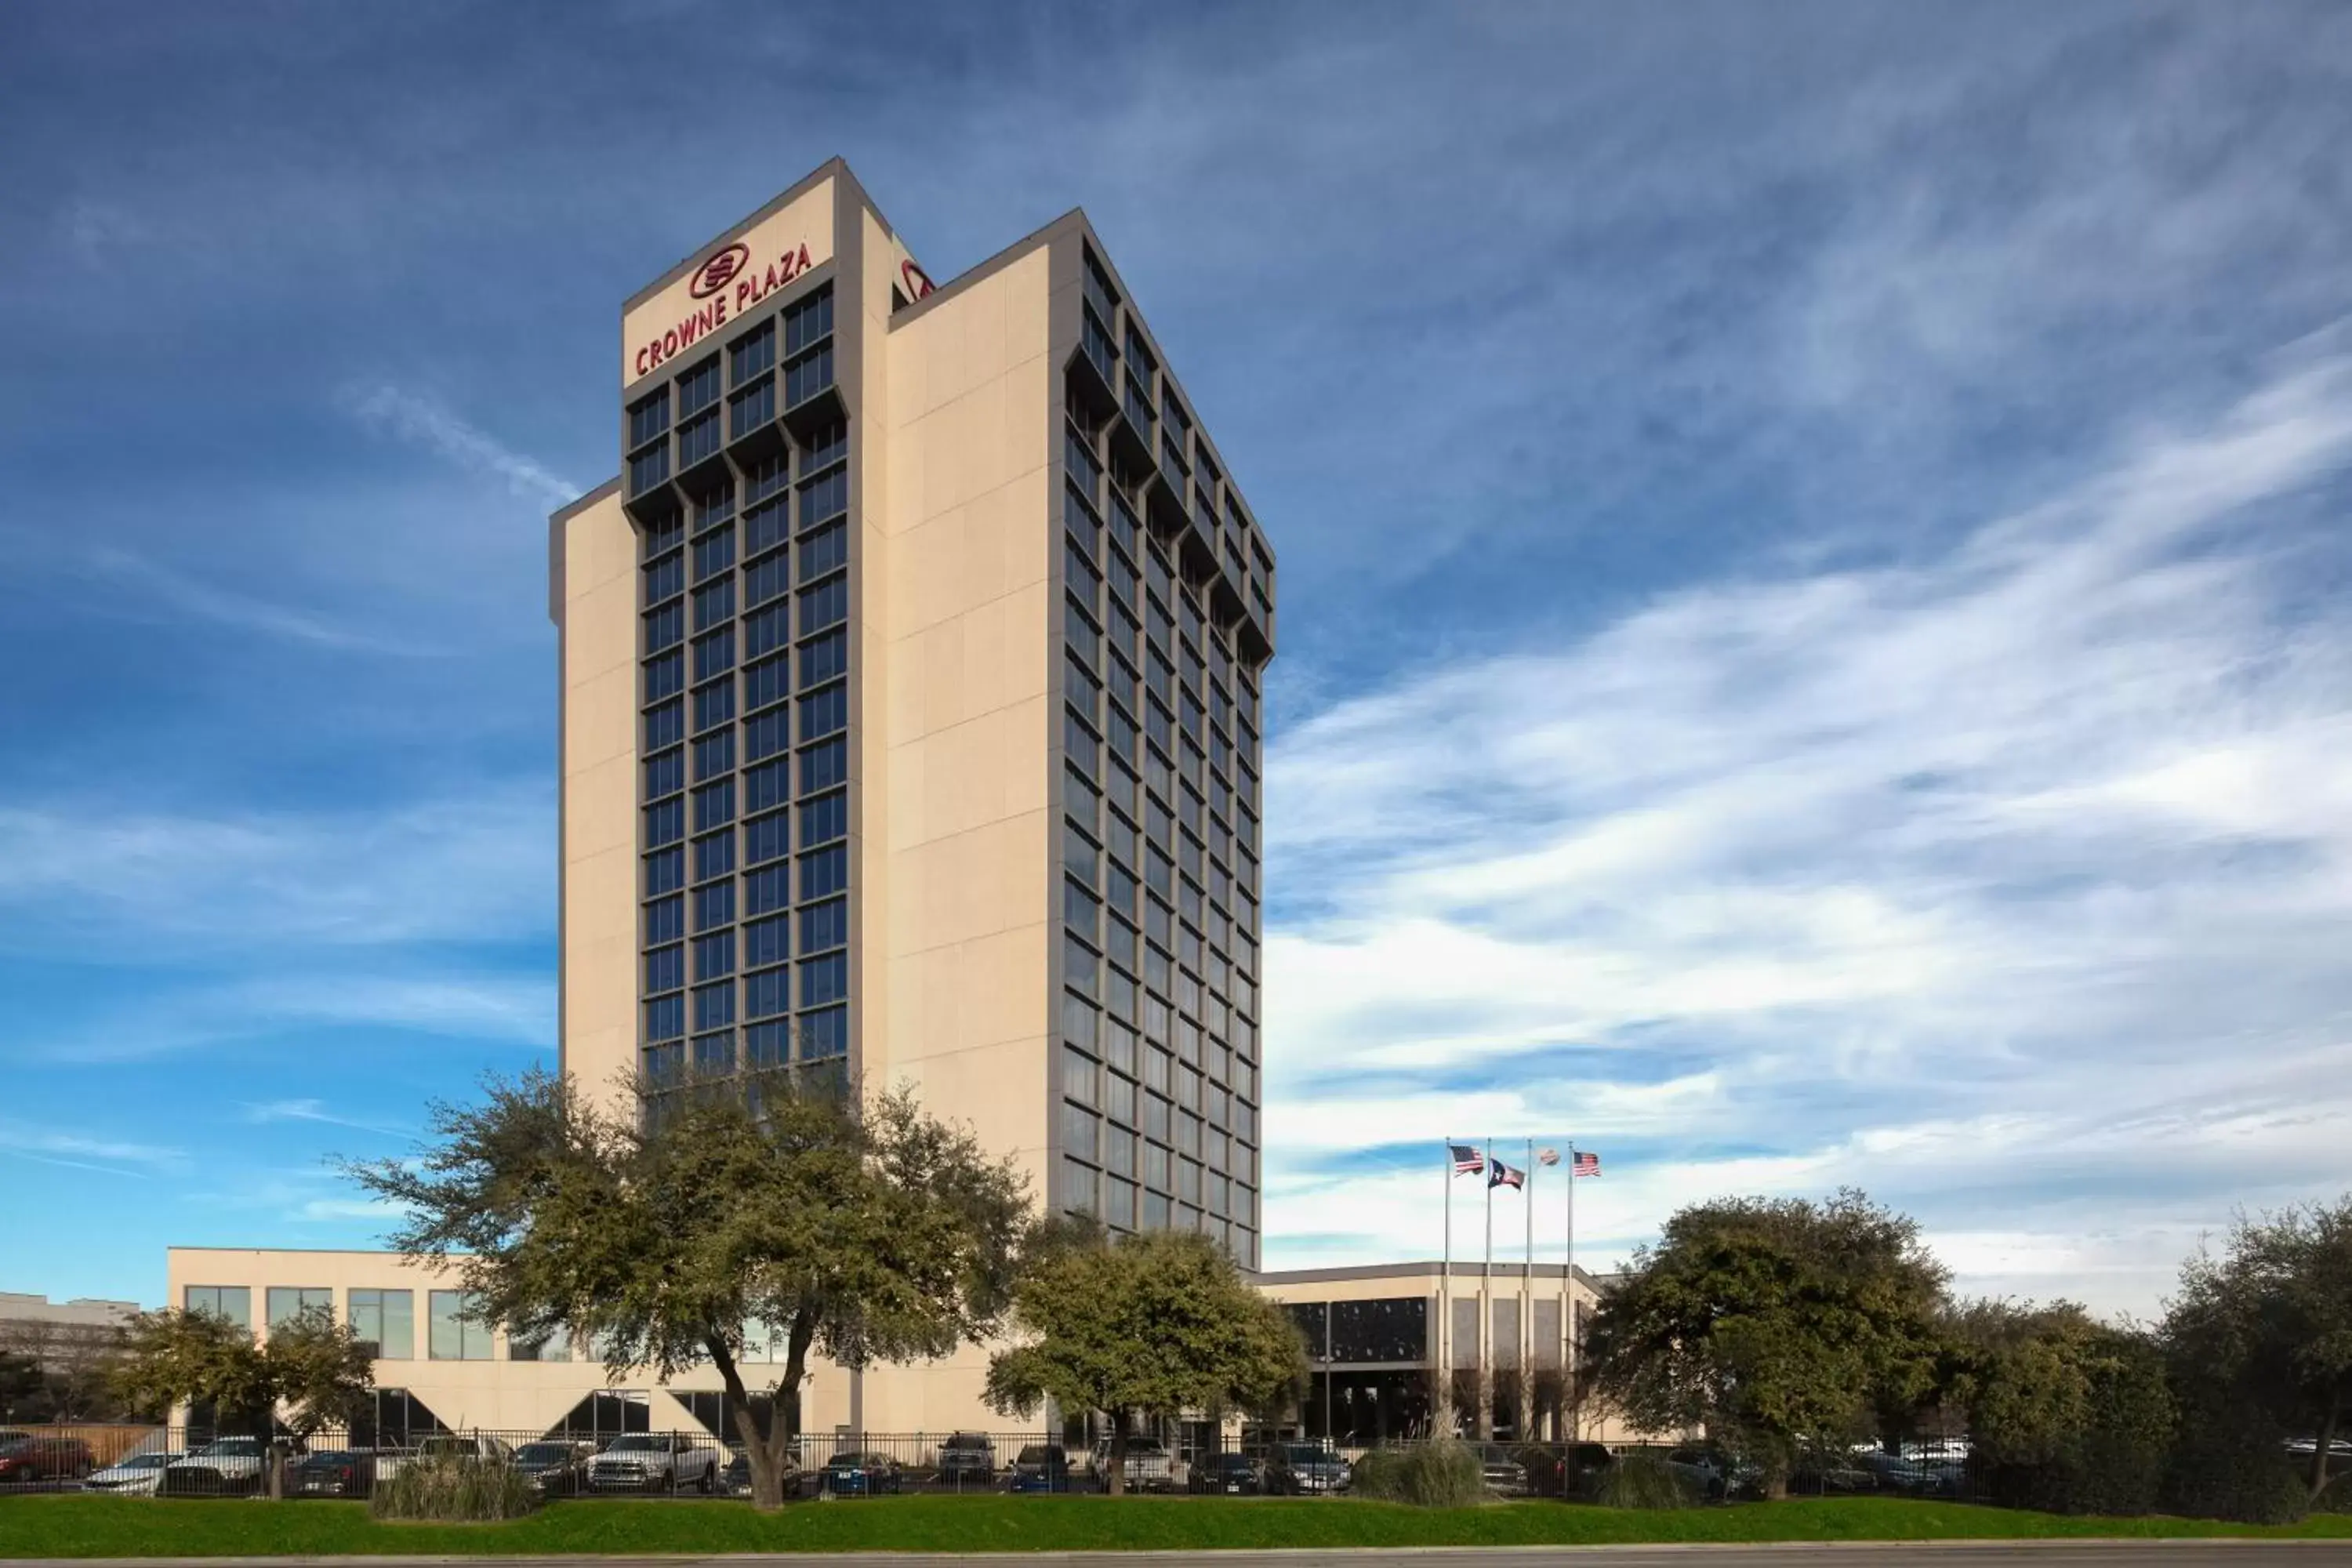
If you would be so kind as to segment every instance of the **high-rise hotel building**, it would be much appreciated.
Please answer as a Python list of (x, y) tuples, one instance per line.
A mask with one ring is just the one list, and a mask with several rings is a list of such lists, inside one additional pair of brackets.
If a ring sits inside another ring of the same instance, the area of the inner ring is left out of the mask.
[(928, 1109), (971, 1122), (987, 1147), (1017, 1152), (1045, 1203), (1097, 1213), (1115, 1227), (1201, 1229), (1253, 1269), (1260, 1257), (1260, 681), (1275, 647), (1275, 554), (1100, 240), (1076, 211), (935, 289), (844, 163), (835, 160), (662, 275), (623, 309), (616, 419), (620, 475), (551, 520), (550, 605), (562, 644), (562, 1058), (571, 1074), (654, 1102), (683, 1079), (784, 1064), (916, 1088)]

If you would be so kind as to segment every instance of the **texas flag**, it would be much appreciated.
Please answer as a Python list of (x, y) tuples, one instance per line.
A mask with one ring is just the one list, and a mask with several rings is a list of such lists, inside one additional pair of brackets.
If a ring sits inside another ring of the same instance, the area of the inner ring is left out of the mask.
[(1494, 1162), (1494, 1168), (1488, 1182), (1489, 1187), (1507, 1186), (1516, 1189), (1523, 1189), (1526, 1177), (1525, 1171), (1515, 1168), (1498, 1159)]

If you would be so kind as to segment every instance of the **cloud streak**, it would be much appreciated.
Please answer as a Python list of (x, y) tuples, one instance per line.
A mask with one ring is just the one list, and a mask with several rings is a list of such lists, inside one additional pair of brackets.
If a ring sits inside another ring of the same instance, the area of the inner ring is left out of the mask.
[(550, 510), (577, 500), (583, 488), (555, 473), (528, 455), (513, 449), (431, 399), (387, 383), (347, 387), (341, 401), (363, 426), (421, 447), (465, 468), (499, 481), (512, 494)]

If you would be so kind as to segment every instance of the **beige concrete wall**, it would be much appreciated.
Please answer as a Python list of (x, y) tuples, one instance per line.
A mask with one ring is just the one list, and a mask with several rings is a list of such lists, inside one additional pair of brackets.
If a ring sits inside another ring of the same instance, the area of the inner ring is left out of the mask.
[(638, 739), (635, 659), (638, 586), (636, 537), (615, 493), (584, 507), (562, 523), (561, 855), (562, 910), (561, 971), (563, 1028), (558, 1053), (562, 1069), (591, 1093), (615, 1095), (635, 1071), (637, 1034), (637, 810)]
[[(869, 455), (882, 456), (880, 505), (869, 495), (864, 536), (882, 571), (866, 581), (885, 601), (868, 626), (885, 632), (866, 730), (868, 894), (867, 946), (866, 1041), (869, 1081), (910, 1084), (932, 1112), (971, 1122), (985, 1148), (1018, 1158), (1040, 1203), (1045, 1194), (1052, 1051), (1050, 937), (1058, 845), (1052, 834), (1048, 768), (1055, 742), (1050, 695), (1058, 627), (1051, 592), (1059, 519), (1048, 485), (1054, 386), (1047, 334), (1048, 253), (1040, 247), (874, 340), (885, 349), (867, 388)], [(972, 1349), (939, 1364), (868, 1373), (864, 1411), (875, 1429), (935, 1430), (1005, 1425), (981, 1403), (987, 1354)], [(905, 253), (877, 237), (867, 247), (869, 301), (887, 313), (892, 268)]]

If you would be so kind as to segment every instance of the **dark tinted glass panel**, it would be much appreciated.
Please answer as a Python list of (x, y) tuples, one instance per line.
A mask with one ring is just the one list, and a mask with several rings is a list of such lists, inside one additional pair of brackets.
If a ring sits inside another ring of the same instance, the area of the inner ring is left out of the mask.
[(845, 900), (837, 899), (801, 910), (799, 951), (804, 954), (845, 945), (847, 938), (847, 908)]
[(808, 793), (845, 783), (846, 778), (846, 747), (844, 739), (835, 738), (803, 751), (800, 756), (801, 768), (800, 787), (802, 793)]
[(758, 915), (771, 913), (784, 907), (789, 901), (789, 865), (778, 864), (752, 872), (744, 879), (747, 915)]
[(1336, 1302), (1331, 1304), (1332, 1354), (1341, 1362), (1403, 1362), (1423, 1360), (1427, 1353), (1427, 1300), (1418, 1297)]
[(809, 641), (799, 651), (800, 668), (799, 683), (803, 689), (845, 673), (847, 658), (846, 631), (838, 629)]

